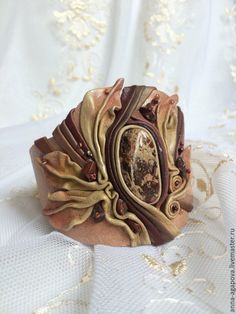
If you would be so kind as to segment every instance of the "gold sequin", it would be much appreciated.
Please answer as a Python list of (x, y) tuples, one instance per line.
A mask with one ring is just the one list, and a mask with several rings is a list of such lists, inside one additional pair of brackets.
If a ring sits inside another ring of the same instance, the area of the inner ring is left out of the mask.
[(208, 171), (202, 162), (203, 161), (201, 161), (197, 159), (192, 159), (192, 164), (196, 164), (200, 167), (203, 172), (205, 176), (205, 180), (201, 179), (203, 178), (198, 178), (197, 181), (197, 187), (201, 192), (205, 192), (206, 196), (205, 197), (205, 201), (210, 198), (210, 197), (213, 193), (214, 192), (213, 188), (212, 181), (211, 177)]
[(176, 276), (186, 271), (187, 269), (187, 263), (185, 259), (182, 260), (178, 261), (177, 261), (169, 265), (170, 269), (171, 267), (171, 271), (174, 277), (175, 276)]
[(159, 271), (166, 271), (164, 272), (168, 271), (168, 270), (167, 266), (163, 264), (153, 257), (149, 255), (143, 254), (141, 255), (142, 257), (149, 267)]
[(193, 218), (189, 218), (188, 220), (188, 224), (192, 224), (197, 225), (205, 224), (206, 223), (201, 220), (200, 220)]
[(202, 192), (207, 192), (207, 185), (205, 181), (203, 179), (199, 178), (198, 180), (197, 178), (197, 188)]

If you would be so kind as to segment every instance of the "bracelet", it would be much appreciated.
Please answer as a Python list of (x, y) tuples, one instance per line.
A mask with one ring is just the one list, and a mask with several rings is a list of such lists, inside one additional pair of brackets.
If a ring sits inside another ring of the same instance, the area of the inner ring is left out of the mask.
[(182, 111), (177, 105), (178, 95), (169, 96), (153, 87), (136, 85), (123, 88), (124, 80), (120, 78), (112, 87), (96, 89), (87, 92), (79, 105), (71, 110), (65, 119), (53, 130), (51, 138), (43, 137), (34, 141), (34, 145), (29, 149), (38, 187), (43, 214), (47, 216), (50, 224), (56, 229), (86, 244), (102, 244), (122, 246), (134, 246), (151, 244), (159, 245), (171, 240), (180, 233), (180, 229), (186, 224), (188, 214), (192, 209), (192, 197), (190, 181), (191, 177), (190, 162), (191, 146), (184, 147), (184, 119)]

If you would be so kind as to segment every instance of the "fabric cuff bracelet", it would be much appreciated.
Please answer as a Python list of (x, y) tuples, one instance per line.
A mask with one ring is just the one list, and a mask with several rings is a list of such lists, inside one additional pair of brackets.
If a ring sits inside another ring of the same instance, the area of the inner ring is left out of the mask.
[(191, 147), (184, 147), (184, 120), (183, 113), (177, 105), (178, 95), (168, 96), (154, 87), (146, 86), (137, 86), (123, 87), (124, 79), (120, 79), (111, 87), (91, 90), (87, 92), (82, 101), (76, 108), (72, 109), (62, 123), (55, 128), (51, 138), (42, 137), (36, 140), (30, 150), (31, 158), (38, 186), (39, 196), (43, 209), (43, 214), (47, 216), (50, 224), (56, 229), (73, 238), (85, 244), (102, 244), (118, 246), (159, 245), (171, 240), (180, 233), (180, 229), (186, 224), (188, 212), (192, 210), (192, 202), (190, 160)]

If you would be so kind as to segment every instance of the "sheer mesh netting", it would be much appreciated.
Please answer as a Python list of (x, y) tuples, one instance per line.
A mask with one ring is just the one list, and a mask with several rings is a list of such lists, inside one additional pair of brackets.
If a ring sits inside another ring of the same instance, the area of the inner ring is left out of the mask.
[(159, 247), (146, 246), (135, 248), (119, 248), (104, 246), (85, 246), (51, 229), (46, 220), (41, 214), (33, 172), (29, 164), (1, 181), (1, 223), (2, 245), (0, 250), (1, 268), (0, 274), (1, 292), (0, 313), (7, 313), (157, 313), (229, 313), (230, 302), (229, 253), (230, 228), (235, 225), (236, 215), (235, 207), (236, 167), (227, 156), (220, 155), (212, 144), (192, 142), (193, 191), (194, 199), (194, 209), (181, 235), (171, 242)]
[(91, 250), (64, 237), (57, 233), (52, 232), (51, 234), (41, 236), (15, 243), (2, 250), (1, 259), (1, 282), (3, 283), (1, 304), (2, 308), (1, 313), (46, 313), (50, 310), (57, 309), (59, 313), (71, 313), (73, 310), (78, 313), (86, 313), (89, 299), (90, 283), (85, 276), (89, 276), (88, 270), (92, 265), (92, 257)]

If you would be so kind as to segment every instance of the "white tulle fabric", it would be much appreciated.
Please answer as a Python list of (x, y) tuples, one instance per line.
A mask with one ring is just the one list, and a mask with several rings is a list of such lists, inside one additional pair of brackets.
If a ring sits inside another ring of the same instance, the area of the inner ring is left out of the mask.
[(4, 153), (1, 158), (2, 165), (0, 187), (1, 228), (0, 269), (1, 294), (0, 313), (163, 313), (228, 313), (230, 308), (229, 297), (229, 288), (230, 282), (228, 266), (230, 262), (229, 241), (230, 241), (229, 230), (236, 225), (235, 195), (236, 191), (236, 167), (229, 157), (220, 154), (219, 149), (215, 144), (190, 141), (193, 151), (192, 161), (193, 177), (194, 209), (182, 234), (173, 241), (160, 247), (145, 246), (137, 248), (117, 248), (100, 245), (93, 247), (83, 245), (51, 229), (46, 220), (40, 213), (40, 208), (35, 180), (28, 153), (28, 148), (34, 139), (44, 134), (49, 135), (51, 130), (64, 117), (60, 115), (45, 121), (1, 129), (0, 146)]
[[(0, 313), (8, 314), (83, 313), (151, 313), (230, 313), (230, 246), (230, 230), (236, 226), (236, 201), (235, 97), (232, 77), (235, 63), (230, 49), (234, 31), (234, 5), (232, 1), (208, 1), (174, 0), (141, 1), (137, 0), (101, 1), (64, 0), (60, 1), (18, 2), (13, 1), (1, 1), (0, 22), (0, 76), (1, 129), (0, 135)], [(80, 101), (85, 91), (96, 86), (110, 85), (118, 77), (126, 77), (126, 84), (150, 84), (168, 92), (178, 91), (181, 105), (185, 113), (187, 138), (192, 147), (194, 209), (182, 234), (173, 241), (160, 247), (117, 248), (106, 246), (85, 246), (51, 229), (41, 211), (37, 194), (37, 189), (28, 151), (35, 138), (49, 136), (54, 128), (64, 117), (66, 112)]]

